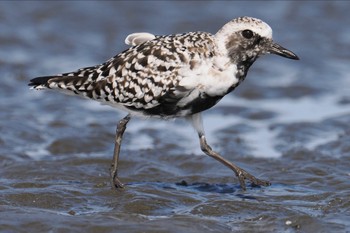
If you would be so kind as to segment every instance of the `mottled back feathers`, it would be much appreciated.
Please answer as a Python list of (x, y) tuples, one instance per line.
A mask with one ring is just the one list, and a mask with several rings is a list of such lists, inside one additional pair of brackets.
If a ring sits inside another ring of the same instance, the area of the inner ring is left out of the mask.
[(76, 71), (55, 76), (40, 77), (32, 79), (30, 85), (37, 89), (50, 88), (72, 93), (103, 102), (127, 111), (132, 114), (166, 117), (186, 116), (203, 111), (213, 106), (224, 96), (235, 88), (244, 79), (251, 64), (260, 56), (267, 53), (273, 53), (293, 59), (297, 59), (297, 55), (272, 42), (272, 29), (261, 20), (248, 17), (240, 17), (227, 23), (214, 35), (204, 32), (192, 32), (181, 34), (162, 36), (158, 36), (148, 33), (133, 33), (126, 38), (124, 42), (133, 46), (100, 65), (80, 69)]
[(61, 89), (65, 92), (70, 91), (83, 96), (104, 102), (113, 105), (120, 105), (132, 111), (140, 111), (144, 114), (149, 114), (153, 115), (156, 110), (149, 110), (156, 107), (159, 115), (164, 117), (183, 113), (177, 113), (181, 108), (188, 109), (189, 107), (184, 104), (180, 107), (176, 105), (181, 99), (189, 95), (194, 87), (186, 87), (179, 85), (182, 79), (186, 77), (187, 70), (193, 70), (203, 61), (212, 59), (215, 54), (215, 50), (212, 35), (207, 33), (188, 33), (184, 34), (165, 36), (159, 36), (155, 39), (142, 42), (135, 46), (130, 48), (98, 66), (79, 69), (78, 71), (50, 77), (40, 77), (32, 80), (32, 85), (38, 89), (45, 87), (55, 89)]

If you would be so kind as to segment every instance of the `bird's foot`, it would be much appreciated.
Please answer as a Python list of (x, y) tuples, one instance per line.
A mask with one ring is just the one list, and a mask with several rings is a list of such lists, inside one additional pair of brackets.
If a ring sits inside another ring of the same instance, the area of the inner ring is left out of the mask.
[(270, 186), (271, 184), (270, 182), (265, 180), (261, 180), (252, 175), (244, 170), (240, 168), (239, 168), (237, 172), (236, 170), (236, 174), (239, 180), (241, 186), (243, 190), (247, 190), (246, 189), (245, 179), (250, 180), (253, 186)]
[(119, 178), (115, 176), (115, 177), (111, 179), (112, 189), (124, 189), (125, 185), (118, 179)]
[(113, 169), (113, 165), (111, 168), (111, 183), (112, 189), (122, 189), (124, 188), (124, 184), (120, 181), (117, 175), (117, 171)]

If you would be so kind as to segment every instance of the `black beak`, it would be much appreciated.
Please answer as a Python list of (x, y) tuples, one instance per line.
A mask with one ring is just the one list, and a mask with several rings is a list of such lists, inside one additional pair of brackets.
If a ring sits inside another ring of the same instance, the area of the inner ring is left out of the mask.
[(272, 42), (271, 45), (271, 46), (268, 51), (269, 53), (274, 54), (287, 58), (297, 60), (299, 60), (299, 57), (295, 54), (289, 50), (283, 47), (276, 43)]

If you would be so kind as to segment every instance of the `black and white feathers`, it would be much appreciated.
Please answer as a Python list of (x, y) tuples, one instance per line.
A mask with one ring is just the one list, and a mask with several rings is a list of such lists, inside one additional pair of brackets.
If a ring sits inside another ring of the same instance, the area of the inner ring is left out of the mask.
[(125, 41), (131, 47), (100, 65), (80, 69), (74, 72), (59, 74), (61, 75), (34, 78), (29, 85), (36, 89), (50, 88), (72, 93), (103, 102), (126, 111), (133, 115), (141, 115), (156, 116), (166, 118), (188, 116), (205, 110), (213, 106), (224, 96), (235, 88), (245, 77), (250, 66), (259, 56), (268, 53), (274, 53), (292, 59), (298, 59), (296, 55), (272, 41), (272, 30), (267, 24), (258, 19), (247, 17), (240, 17), (225, 24), (215, 35), (204, 32), (192, 32), (181, 34), (162, 36), (156, 36), (149, 33), (135, 33), (128, 36)]

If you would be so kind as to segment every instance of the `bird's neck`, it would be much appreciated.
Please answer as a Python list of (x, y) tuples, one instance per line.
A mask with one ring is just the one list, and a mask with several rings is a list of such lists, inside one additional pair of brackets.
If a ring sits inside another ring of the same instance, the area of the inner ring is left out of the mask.
[(232, 91), (242, 82), (243, 82), (246, 77), (248, 71), (250, 67), (254, 62), (256, 60), (252, 60), (248, 61), (242, 61), (237, 63), (237, 73), (235, 75), (238, 80), (238, 82), (233, 85), (228, 89), (226, 94)]
[(237, 77), (239, 80), (239, 82), (242, 82), (244, 80), (251, 65), (254, 63), (255, 59), (254, 60), (250, 60), (242, 61), (237, 63)]

